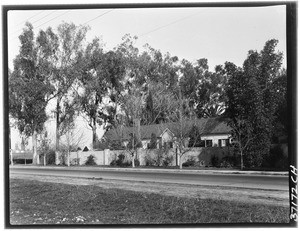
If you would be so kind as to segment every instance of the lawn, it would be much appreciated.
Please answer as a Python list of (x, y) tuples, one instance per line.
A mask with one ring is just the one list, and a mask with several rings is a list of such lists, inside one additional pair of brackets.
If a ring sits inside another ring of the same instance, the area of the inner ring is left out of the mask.
[(280, 206), (252, 204), (237, 202), (207, 199), (183, 198), (150, 193), (136, 192), (118, 189), (106, 189), (92, 185), (74, 185), (44, 182), (20, 179), (10, 179), (10, 222), (12, 225), (27, 224), (168, 224), (191, 223), (248, 223), (252, 222), (259, 223), (289, 223), (289, 208)]

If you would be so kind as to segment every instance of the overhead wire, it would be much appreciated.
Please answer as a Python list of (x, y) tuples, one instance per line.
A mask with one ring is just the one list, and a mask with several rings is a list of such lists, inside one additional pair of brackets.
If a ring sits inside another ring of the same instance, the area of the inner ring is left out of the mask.
[(107, 14), (114, 10), (114, 9), (107, 11), (104, 13), (88, 21), (82, 24), (85, 25), (90, 22), (105, 15), (106, 14)]
[[(69, 10), (65, 12), (47, 21), (43, 23), (36, 27), (35, 28), (35, 29), (39, 28), (45, 24), (56, 19), (57, 18), (62, 16), (66, 14), (72, 10)], [(44, 17), (42, 19), (57, 11), (57, 10), (53, 12), (52, 12)], [(19, 37), (20, 36), (17, 36), (13, 38), (13, 40)], [(34, 23), (37, 22), (36, 20)], [(39, 19), (38, 21), (40, 21)]]
[[(39, 19), (31, 23), (33, 24), (37, 22), (42, 20), (43, 19), (56, 12), (58, 10), (54, 10), (56, 11), (53, 11)], [(11, 35), (17, 33), (15, 32), (19, 32), (24, 28), (20, 29), (10, 34)], [(19, 37), (20, 36), (17, 36), (12, 39), (13, 40)], [(24, 21), (24, 22), (28, 21), (28, 19)]]
[(16, 25), (16, 27), (21, 25), (22, 24), (23, 24), (27, 21), (31, 19), (44, 12), (46, 10), (43, 10), (34, 15), (30, 17), (25, 20), (21, 20), (23, 21), (19, 23)]
[(186, 19), (195, 15), (199, 13), (198, 11), (197, 13), (193, 14), (190, 15), (179, 19), (167, 24), (156, 28), (145, 33), (138, 36), (139, 37), (141, 37), (149, 34), (153, 32), (157, 31), (166, 27), (174, 24), (178, 22)]
[(54, 20), (55, 19), (64, 15), (71, 11), (72, 10), (69, 10), (55, 17), (48, 21), (43, 23), (40, 25), (34, 28), (36, 29), (49, 22)]

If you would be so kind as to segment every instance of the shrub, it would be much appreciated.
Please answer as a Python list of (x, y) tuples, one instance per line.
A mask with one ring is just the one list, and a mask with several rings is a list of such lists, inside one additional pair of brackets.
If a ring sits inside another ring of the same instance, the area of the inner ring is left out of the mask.
[(171, 165), (173, 161), (173, 156), (169, 155), (171, 156), (166, 156), (164, 160), (163, 161), (163, 166), (165, 166), (166, 167)]
[(190, 158), (181, 165), (184, 167), (189, 167), (196, 166), (196, 161), (194, 157), (188, 157)]
[[(110, 166), (116, 166), (123, 167), (127, 167), (132, 165), (132, 161), (124, 161), (125, 159), (125, 155), (123, 154), (119, 154), (117, 158), (117, 159), (112, 160), (110, 164)], [(139, 162), (136, 158), (135, 162), (135, 166), (139, 166)]]
[(85, 161), (85, 165), (92, 166), (92, 165), (96, 165), (95, 158), (93, 155), (89, 155), (87, 158), (86, 163)]
[(145, 155), (145, 165), (148, 166), (155, 166), (155, 160), (154, 162), (153, 158), (150, 157), (152, 156), (146, 155)]
[(136, 167), (140, 166), (140, 161), (138, 159), (134, 159), (134, 163)]
[(233, 168), (231, 167), (237, 166), (238, 160), (236, 157), (237, 156), (226, 156), (222, 158), (220, 165), (220, 167), (229, 168)]
[(70, 165), (75, 165), (75, 166), (80, 164), (80, 158), (74, 158), (73, 160), (72, 158)]
[(49, 150), (46, 155), (46, 164), (49, 165), (54, 165), (55, 163), (55, 151), (53, 150)]
[(213, 155), (211, 158), (211, 165), (214, 167), (218, 167), (219, 165), (219, 160), (217, 156)]
[(123, 164), (125, 157), (125, 155), (124, 154), (120, 154), (119, 153), (118, 158), (116, 161), (116, 165), (118, 166), (122, 166), (124, 163)]
[(117, 166), (117, 162), (116, 161), (118, 160), (115, 159), (111, 161), (110, 166)]
[(275, 146), (271, 147), (269, 155), (265, 158), (263, 165), (263, 167), (267, 167), (269, 168), (287, 170), (288, 168), (288, 156), (286, 155), (285, 154), (281, 145), (273, 145)]

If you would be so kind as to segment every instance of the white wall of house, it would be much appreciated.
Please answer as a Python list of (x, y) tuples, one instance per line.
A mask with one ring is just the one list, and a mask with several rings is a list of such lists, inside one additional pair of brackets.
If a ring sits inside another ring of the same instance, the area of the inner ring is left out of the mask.
[(164, 143), (167, 143), (172, 142), (172, 144), (174, 140), (173, 137), (174, 139), (174, 134), (168, 129), (167, 129), (161, 134), (160, 138), (161, 136), (161, 140), (163, 147), (164, 145)]
[(149, 142), (150, 144), (150, 139), (145, 139), (143, 140), (142, 141), (142, 147), (143, 149), (147, 149), (148, 147)]
[[(74, 133), (73, 134), (69, 136), (73, 141), (70, 142), (73, 144), (78, 144), (78, 146), (82, 149), (86, 146), (90, 149), (92, 149), (92, 131), (90, 127), (88, 125), (86, 121), (83, 116), (78, 116), (75, 120), (75, 127), (72, 133)], [(51, 144), (54, 148), (55, 144), (55, 140), (56, 124), (55, 119), (50, 117), (46, 122), (45, 125), (48, 135), (48, 139), (50, 139), (51, 143)], [(16, 127), (11, 127), (11, 147), (13, 150), (18, 149), (20, 149), (21, 145), (21, 136), (19, 132)], [(27, 150), (31, 150), (32, 148), (32, 141), (31, 137), (27, 137), (27, 144), (25, 148)], [(103, 136), (104, 132), (104, 130), (99, 126), (97, 130), (97, 134), (99, 139)], [(60, 140), (61, 145), (62, 144), (67, 144), (66, 135), (63, 135)], [(39, 144), (40, 138), (38, 135), (38, 146)]]
[(219, 140), (223, 140), (221, 142), (222, 146), (225, 146), (225, 140), (228, 139), (230, 143), (230, 139), (231, 135), (229, 134), (215, 134), (213, 135), (201, 135), (201, 140), (212, 140), (212, 144), (213, 148), (215, 146), (219, 146)]

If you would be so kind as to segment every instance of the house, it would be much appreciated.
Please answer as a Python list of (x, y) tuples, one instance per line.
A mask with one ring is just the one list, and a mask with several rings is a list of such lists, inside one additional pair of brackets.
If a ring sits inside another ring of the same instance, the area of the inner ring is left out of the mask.
[[(177, 122), (154, 124), (144, 126), (140, 126), (140, 135), (143, 149), (149, 148), (150, 142), (153, 135), (157, 140), (156, 144), (157, 148), (162, 147), (167, 147), (172, 148), (175, 146), (174, 143), (177, 137), (181, 134), (186, 137), (185, 141), (185, 146), (189, 146), (189, 138), (192, 128), (196, 127), (201, 140), (200, 146), (205, 147), (223, 147), (228, 146), (231, 142), (230, 138), (231, 136), (231, 128), (226, 124), (226, 119), (222, 118), (202, 118), (193, 120), (183, 121), (181, 124)], [(118, 141), (122, 143), (125, 147), (128, 144), (132, 134), (138, 135), (137, 127), (119, 127), (108, 131), (104, 135), (105, 139), (110, 143)]]

